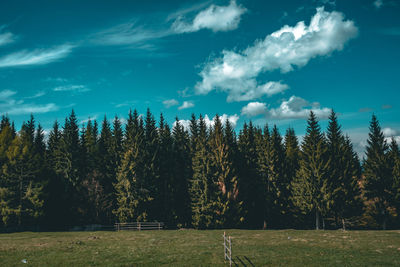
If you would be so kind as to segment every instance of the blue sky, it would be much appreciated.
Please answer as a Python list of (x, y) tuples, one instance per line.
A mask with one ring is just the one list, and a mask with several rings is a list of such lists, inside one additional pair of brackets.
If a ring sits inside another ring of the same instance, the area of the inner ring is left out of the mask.
[(73, 107), (81, 123), (91, 117), (101, 121), (105, 113), (111, 119), (115, 114), (124, 119), (131, 107), (144, 114), (148, 106), (156, 117), (162, 112), (172, 125), (177, 115), (184, 124), (192, 113), (207, 115), (210, 120), (218, 113), (237, 125), (237, 130), (250, 119), (258, 125), (277, 124), (282, 133), (291, 125), (299, 136), (304, 134), (308, 111), (314, 110), (320, 119), (322, 127), (326, 128), (326, 118), (331, 107), (337, 112), (344, 131), (350, 135), (357, 150), (361, 152), (366, 141), (371, 114), (376, 113), (387, 136), (400, 136), (399, 73), (400, 51), (400, 2), (392, 0), (364, 0), (252, 1), (248, 0), (200, 1), (5, 1), (0, 2), (0, 114), (8, 113), (19, 128), (32, 112), (45, 129), (49, 130), (56, 119), (62, 123)]

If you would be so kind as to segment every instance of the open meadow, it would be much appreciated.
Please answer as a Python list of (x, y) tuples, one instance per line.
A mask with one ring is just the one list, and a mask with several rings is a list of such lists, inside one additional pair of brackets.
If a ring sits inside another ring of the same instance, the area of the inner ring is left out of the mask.
[[(224, 264), (222, 238), (223, 230), (165, 230), (161, 231), (81, 232), (29, 232), (5, 234), (0, 234), (0, 266), (179, 266), (229, 266), (228, 262)], [(400, 231), (345, 231), (267, 230), (226, 230), (227, 234), (232, 235), (234, 265), (242, 266), (400, 266)]]

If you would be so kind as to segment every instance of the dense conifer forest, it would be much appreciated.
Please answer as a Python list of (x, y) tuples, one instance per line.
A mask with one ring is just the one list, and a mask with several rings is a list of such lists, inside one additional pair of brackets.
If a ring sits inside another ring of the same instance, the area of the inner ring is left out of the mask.
[(0, 126), (0, 164), (1, 168), (0, 191), (0, 231), (37, 230), (66, 230), (75, 226), (92, 224), (111, 225), (116, 222), (149, 221), (163, 221), (170, 230), (178, 227), (204, 229), (226, 228), (267, 229), (294, 228), (302, 229), (375, 228), (398, 228), (400, 224), (400, 153), (396, 140), (386, 141), (376, 117), (372, 116), (365, 159), (361, 162), (354, 150), (350, 139), (342, 131), (336, 115), (332, 110), (327, 129), (322, 130), (314, 113), (309, 114), (306, 133), (301, 142), (290, 127), (282, 137), (276, 126), (255, 127), (251, 122), (245, 123), (237, 134), (230, 123), (216, 116), (212, 125), (208, 125), (201, 115), (197, 118), (193, 114), (187, 130), (177, 119), (171, 129), (161, 114), (158, 123), (148, 109), (146, 116), (140, 116), (136, 110), (130, 112), (125, 126), (117, 116), (110, 122), (105, 116), (100, 125), (94, 120), (79, 126), (73, 110), (62, 125), (57, 120), (47, 138), (42, 128), (31, 115), (18, 132), (9, 117), (3, 115)]

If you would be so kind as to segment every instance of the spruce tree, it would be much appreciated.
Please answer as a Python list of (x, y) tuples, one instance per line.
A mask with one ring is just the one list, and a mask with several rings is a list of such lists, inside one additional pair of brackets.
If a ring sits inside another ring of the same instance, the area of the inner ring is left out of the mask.
[(369, 137), (367, 141), (366, 155), (366, 159), (363, 166), (365, 181), (364, 185), (365, 191), (365, 195), (368, 200), (372, 200), (377, 212), (378, 220), (382, 225), (382, 229), (386, 229), (389, 216), (389, 210), (392, 205), (393, 197), (392, 193), (393, 181), (391, 170), (388, 158), (388, 146), (378, 121), (375, 115), (373, 115), (371, 120), (369, 129), (370, 129)]
[(240, 155), (239, 176), (240, 174), (239, 195), (240, 201), (243, 201), (243, 206), (246, 211), (245, 220), (245, 225), (250, 228), (259, 228), (263, 227), (265, 218), (264, 214), (265, 208), (264, 202), (265, 198), (264, 182), (258, 174), (257, 167), (256, 129), (250, 121), (249, 126), (245, 123), (242, 130), (240, 132), (238, 146)]
[(189, 188), (189, 183), (192, 173), (191, 169), (190, 144), (189, 134), (179, 122), (178, 117), (172, 131), (172, 151), (173, 167), (171, 180), (172, 194), (172, 213), (175, 217), (174, 220), (178, 227), (186, 227), (190, 224), (191, 218)]
[(159, 168), (160, 174), (160, 178), (157, 185), (159, 194), (158, 199), (160, 202), (160, 210), (159, 219), (165, 223), (168, 228), (172, 228), (176, 227), (176, 216), (173, 212), (174, 206), (174, 186), (173, 182), (174, 174), (174, 159), (172, 150), (173, 142), (170, 129), (163, 116), (163, 114), (160, 114), (160, 118), (158, 131), (159, 137), (159, 148), (160, 164)]
[(195, 149), (192, 161), (193, 176), (190, 183), (191, 208), (192, 212), (192, 225), (198, 229), (205, 229), (211, 227), (213, 222), (212, 211), (210, 203), (210, 198), (211, 164), (209, 156), (210, 155), (210, 151), (208, 143), (208, 129), (202, 115), (200, 115), (198, 123), (198, 135), (195, 141)]
[(327, 196), (328, 187), (329, 161), (327, 154), (327, 147), (325, 139), (321, 131), (315, 114), (311, 110), (307, 123), (308, 124), (305, 137), (304, 138), (301, 147), (302, 149), (300, 163), (300, 167), (295, 179), (292, 184), (293, 194), (293, 198), (297, 206), (306, 213), (313, 212), (315, 213), (315, 227), (318, 231), (320, 227), (320, 216), (326, 214), (328, 201)]
[(114, 185), (116, 193), (116, 200), (117, 204), (115, 209), (113, 212), (117, 217), (120, 222), (141, 221), (147, 221), (149, 218), (148, 210), (149, 204), (153, 199), (151, 195), (151, 191), (146, 187), (148, 185), (144, 178), (144, 156), (145, 139), (143, 122), (136, 110), (132, 113), (130, 110), (126, 127), (124, 142), (124, 151), (118, 171), (117, 176), (117, 181)]

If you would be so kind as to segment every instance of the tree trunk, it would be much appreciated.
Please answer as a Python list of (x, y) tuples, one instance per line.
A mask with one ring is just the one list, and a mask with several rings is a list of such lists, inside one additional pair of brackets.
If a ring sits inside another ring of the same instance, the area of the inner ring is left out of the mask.
[(323, 217), (322, 218), (323, 230), (325, 230), (325, 221)]
[(319, 230), (319, 213), (317, 208), (316, 211), (316, 223), (315, 227), (317, 227), (314, 229)]
[(346, 219), (342, 218), (342, 227), (343, 231), (346, 231), (345, 220)]

